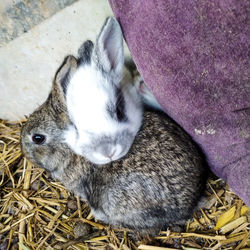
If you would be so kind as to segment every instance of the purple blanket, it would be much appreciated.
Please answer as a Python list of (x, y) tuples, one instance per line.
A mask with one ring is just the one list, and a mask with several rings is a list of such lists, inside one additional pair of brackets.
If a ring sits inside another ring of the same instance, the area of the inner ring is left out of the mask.
[(116, 17), (121, 25), (129, 48), (140, 73), (148, 86), (152, 91), (165, 111), (185, 129), (201, 147), (213, 172), (220, 177), (227, 180), (232, 190), (242, 198), (249, 207), (250, 205), (250, 68), (250, 25), (249, 21), (250, 11), (250, 0), (220, 0), (216, 1), (206, 0), (202, 1), (198, 0), (110, 0), (110, 4)]

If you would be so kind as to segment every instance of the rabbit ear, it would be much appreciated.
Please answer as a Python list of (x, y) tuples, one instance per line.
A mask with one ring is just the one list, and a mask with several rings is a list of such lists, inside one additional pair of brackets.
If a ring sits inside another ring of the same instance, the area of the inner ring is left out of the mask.
[(99, 35), (95, 46), (94, 53), (95, 58), (94, 59), (103, 70), (108, 73), (112, 75), (113, 74), (121, 78), (122, 74), (124, 62), (123, 47), (122, 32), (119, 24), (114, 17), (109, 17), (106, 21), (102, 28), (102, 29)]
[(66, 108), (66, 94), (68, 85), (70, 80), (77, 68), (77, 61), (75, 57), (70, 55), (65, 58), (62, 64), (56, 73), (51, 93), (51, 97), (50, 99), (52, 100), (51, 104), (56, 111), (57, 109), (57, 112), (64, 112)]
[(62, 93), (60, 94), (66, 95), (68, 85), (71, 78), (75, 72), (77, 68), (77, 60), (74, 56), (70, 55), (69, 54), (64, 60), (62, 64), (58, 70), (56, 74), (54, 84), (54, 88), (56, 88)]
[(88, 40), (84, 42), (78, 50), (78, 60), (79, 64), (89, 64), (91, 63), (91, 59), (93, 48), (94, 46), (92, 41)]

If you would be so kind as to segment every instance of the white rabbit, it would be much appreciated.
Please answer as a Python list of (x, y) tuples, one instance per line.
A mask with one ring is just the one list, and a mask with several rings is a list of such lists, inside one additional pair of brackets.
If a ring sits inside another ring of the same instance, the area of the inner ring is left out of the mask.
[(140, 96), (134, 84), (132, 84), (133, 79), (129, 72), (124, 66), (124, 62), (122, 32), (118, 23), (114, 18), (109, 18), (104, 25), (98, 37), (95, 45), (90, 41), (86, 41), (81, 47), (78, 52), (79, 56), (76, 67), (70, 71), (71, 77), (66, 76), (63, 80), (68, 87), (66, 95), (66, 100), (68, 112), (73, 125), (69, 126), (64, 135), (65, 141), (71, 148), (76, 153), (85, 157), (94, 164), (105, 164), (118, 159), (126, 155), (129, 150), (142, 123), (142, 119), (143, 107)]

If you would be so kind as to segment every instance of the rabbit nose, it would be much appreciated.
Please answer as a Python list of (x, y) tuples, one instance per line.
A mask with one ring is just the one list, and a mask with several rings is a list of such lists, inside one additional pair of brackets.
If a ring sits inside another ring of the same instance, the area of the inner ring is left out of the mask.
[(103, 148), (102, 152), (103, 156), (108, 157), (106, 158), (113, 159), (111, 158), (115, 155), (116, 149), (112, 147), (106, 147), (104, 148)]
[(93, 162), (99, 164), (103, 164), (119, 159), (123, 151), (123, 149), (121, 145), (113, 144), (106, 144), (108, 143), (100, 145), (98, 148), (97, 147), (94, 153), (93, 151)]
[(109, 159), (113, 159), (112, 158), (115, 154), (116, 150), (114, 148), (114, 150), (110, 152), (107, 156)]

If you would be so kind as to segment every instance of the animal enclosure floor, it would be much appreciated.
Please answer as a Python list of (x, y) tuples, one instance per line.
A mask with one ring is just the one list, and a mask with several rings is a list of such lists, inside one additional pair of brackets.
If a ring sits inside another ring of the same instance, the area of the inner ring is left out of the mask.
[(0, 249), (117, 249), (148, 249), (152, 250), (177, 249), (189, 250), (194, 249), (250, 249), (250, 210), (228, 187), (224, 182), (219, 179), (210, 178), (207, 183), (206, 193), (207, 197), (204, 208), (196, 212), (186, 226), (186, 230), (182, 232), (172, 232), (167, 229), (154, 238), (146, 237), (138, 241), (134, 233), (124, 229), (113, 229), (95, 220), (91, 214), (88, 205), (80, 200), (64, 188), (62, 184), (50, 178), (47, 172), (33, 165), (22, 156), (19, 141), (22, 122), (10, 123), (0, 120)]

